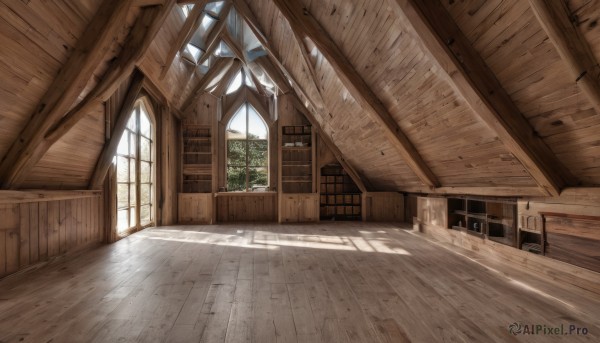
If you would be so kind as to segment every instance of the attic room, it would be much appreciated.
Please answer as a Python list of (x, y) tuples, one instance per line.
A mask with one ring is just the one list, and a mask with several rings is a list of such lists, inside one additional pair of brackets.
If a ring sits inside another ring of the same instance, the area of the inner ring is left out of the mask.
[(600, 2), (592, 0), (83, 0), (0, 0), (0, 342), (600, 342), (600, 26)]

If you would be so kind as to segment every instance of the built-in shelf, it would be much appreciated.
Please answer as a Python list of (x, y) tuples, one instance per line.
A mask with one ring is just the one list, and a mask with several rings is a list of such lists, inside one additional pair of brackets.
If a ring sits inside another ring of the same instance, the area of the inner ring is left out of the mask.
[(320, 187), (320, 214), (321, 220), (362, 220), (362, 195), (358, 188), (350, 177), (341, 166), (336, 164), (324, 166), (321, 170)]
[(181, 187), (182, 193), (210, 193), (212, 190), (212, 157), (213, 159), (211, 128), (207, 126), (199, 125), (190, 125), (184, 124), (182, 127), (182, 181)]
[(467, 232), (469, 234), (488, 239), (500, 243), (512, 246), (517, 246), (515, 218), (516, 220), (516, 202), (509, 200), (481, 199), (468, 198), (448, 198), (448, 228)]
[(314, 153), (313, 148), (313, 131), (311, 125), (298, 125), (294, 126), (282, 126), (281, 131), (281, 171), (282, 193), (311, 193), (313, 190), (313, 157)]

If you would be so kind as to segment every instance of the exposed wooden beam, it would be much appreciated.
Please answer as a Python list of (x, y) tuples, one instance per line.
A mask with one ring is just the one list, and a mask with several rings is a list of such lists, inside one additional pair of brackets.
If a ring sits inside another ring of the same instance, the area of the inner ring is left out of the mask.
[(255, 63), (264, 70), (264, 71), (269, 77), (281, 92), (284, 94), (289, 93), (290, 89), (289, 83), (285, 75), (277, 68), (274, 65), (271, 61), (268, 56), (262, 56), (254, 60)]
[(165, 0), (133, 0), (133, 6), (136, 7), (145, 7), (150, 6), (163, 5), (165, 2)]
[(227, 30), (224, 30), (221, 36), (223, 40), (229, 47), (237, 58), (241, 60), (242, 62), (246, 63), (246, 57), (243, 51), (239, 46), (238, 44), (230, 34)]
[(435, 194), (452, 195), (471, 195), (488, 196), (511, 197), (542, 197), (548, 195), (541, 188), (537, 187), (442, 187), (431, 189), (424, 187), (400, 187), (399, 191), (410, 193)]
[(175, 0), (169, 0), (167, 4), (162, 6), (147, 7), (143, 9), (136, 21), (120, 54), (114, 63), (96, 86), (81, 102), (65, 115), (53, 129), (46, 135), (46, 139), (53, 144), (59, 139), (89, 113), (90, 109), (107, 100), (124, 81), (129, 78), (136, 65), (141, 62), (159, 30), (163, 24), (175, 3)]
[(71, 190), (67, 191), (61, 190), (22, 190), (18, 191), (6, 190), (0, 190), (0, 204), (9, 204), (20, 203), (39, 202), (54, 201), (76, 199), (82, 198), (99, 197), (102, 195), (102, 191), (76, 190)]
[(221, 81), (217, 87), (213, 92), (213, 95), (219, 98), (220, 97), (225, 93), (229, 85), (232, 81), (232, 80), (238, 73), (241, 69), (241, 62), (236, 60), (233, 65), (227, 72), (223, 77)]
[(163, 80), (171, 66), (176, 55), (189, 40), (191, 35), (197, 30), (201, 22), (200, 18), (206, 4), (210, 0), (202, 0), (196, 4), (186, 19), (174, 42), (172, 44), (166, 57), (165, 64), (158, 79)]
[(519, 111), (499, 82), (444, 8), (438, 1), (425, 2), (413, 0), (393, 0), (391, 5), (400, 18), (412, 27), (418, 41), (443, 71), (448, 81), (465, 100), (473, 110), (497, 135), (507, 148), (521, 163), (540, 187), (548, 194), (557, 195), (564, 186), (576, 184), (576, 180), (554, 155)]
[(47, 130), (72, 106), (93, 76), (94, 71), (101, 63), (125, 24), (131, 4), (131, 0), (105, 0), (92, 20), (80, 38), (75, 48), (33, 113), (30, 120), (10, 148), (0, 164), (0, 188), (5, 189), (18, 187), (19, 183), (24, 179), (24, 174), (29, 171), (49, 148), (49, 144), (44, 139)]
[(199, 81), (192, 91), (189, 96), (183, 104), (182, 108), (182, 112), (185, 114), (196, 101), (198, 97), (202, 94), (207, 85), (216, 77), (220, 75), (227, 70), (234, 64), (234, 60), (230, 58), (219, 58), (215, 63), (208, 71)]
[(379, 125), (390, 143), (395, 147), (409, 167), (424, 184), (430, 187), (439, 187), (440, 183), (408, 138), (402, 131), (398, 124), (381, 101), (377, 97), (351, 64), (327, 33), (310, 13), (301, 6), (299, 2), (280, 0), (272, 0), (290, 25), (292, 31), (296, 31), (301, 37), (306, 36), (310, 38), (332, 67), (339, 79), (355, 100), (366, 112), (374, 122)]
[(306, 117), (317, 132), (355, 183), (363, 193), (368, 191), (363, 180), (360, 176), (345, 158), (339, 149), (321, 128), (319, 123), (313, 115), (311, 111), (305, 107), (298, 97), (299, 94), (308, 101), (313, 111), (318, 113), (322, 118), (326, 115), (320, 109), (294, 79), (277, 57), (276, 53), (271, 47), (266, 36), (262, 32), (261, 28), (258, 26), (256, 18), (246, 3), (242, 0), (234, 0), (234, 6), (238, 12), (246, 22), (263, 47), (268, 53), (269, 57), (260, 57), (254, 61), (265, 70), (276, 84), (286, 93), (291, 88), (288, 86), (290, 82), (294, 93), (294, 97), (304, 111)]
[(296, 103), (300, 108), (303, 113), (307, 119), (311, 124), (313, 128), (321, 139), (333, 154), (344, 169), (352, 179), (362, 193), (368, 192), (367, 188), (364, 181), (358, 173), (345, 158), (343, 154), (327, 134), (321, 129), (320, 125), (316, 119), (313, 115), (302, 103), (295, 94), (293, 97)]
[(564, 0), (529, 0), (530, 5), (539, 22), (554, 45), (562, 59), (568, 68), (575, 83), (577, 83), (583, 92), (594, 107), (597, 114), (600, 114), (600, 70), (599, 65), (589, 45), (571, 19), (571, 14)]
[(122, 135), (126, 127), (133, 109), (144, 83), (144, 77), (142, 73), (135, 70), (131, 83), (119, 112), (109, 140), (102, 151), (98, 160), (96, 166), (89, 183), (89, 189), (101, 189), (106, 175), (114, 157)]
[(226, 23), (226, 19), (233, 3), (227, 2), (222, 10), (221, 15), (221, 19), (216, 23), (214, 27), (209, 34), (206, 40), (206, 51), (201, 57), (198, 63), (200, 65), (205, 62), (207, 58), (211, 56), (220, 42), (220, 38), (225, 28)]
[(245, 73), (246, 77), (250, 77), (256, 88), (259, 94), (264, 97), (268, 96), (268, 93), (266, 89), (260, 81), (248, 66), (246, 65), (244, 68)]
[(249, 104), (250, 104), (258, 111), (264, 114), (262, 116), (266, 116), (265, 120), (270, 127), (273, 123), (273, 121), (269, 115), (269, 110), (265, 106), (263, 102), (262, 100), (261, 102), (261, 97), (250, 88), (246, 86), (245, 85), (246, 91), (246, 98)]

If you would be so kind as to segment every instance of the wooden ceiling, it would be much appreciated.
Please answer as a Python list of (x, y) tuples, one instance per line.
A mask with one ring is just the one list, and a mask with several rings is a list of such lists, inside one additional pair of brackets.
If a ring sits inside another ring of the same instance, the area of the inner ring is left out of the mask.
[[(208, 40), (225, 41), (244, 64), (246, 73), (268, 74), (280, 93), (296, 94), (340, 152), (374, 190), (509, 195), (556, 195), (567, 186), (600, 186), (600, 67), (599, 2), (582, 0), (555, 1), (549, 0), (476, 0), (428, 2), (389, 0), (299, 0), (293, 3), (280, 0), (237, 0), (225, 3), (245, 20), (268, 54), (250, 65), (242, 42), (226, 26)], [(0, 147), (2, 188), (86, 188), (105, 142), (104, 93), (118, 89), (136, 65), (164, 95), (172, 109), (185, 115), (196, 99), (217, 76), (227, 83), (241, 66), (216, 59), (205, 74), (178, 54), (191, 26), (174, 0), (164, 0), (94, 1), (20, 1), (0, 0), (0, 79)], [(86, 42), (97, 30), (90, 32), (92, 26), (107, 28), (104, 41)], [(85, 110), (79, 115), (71, 113), (76, 104), (87, 97)], [(97, 18), (107, 13), (123, 18), (114, 24)], [(83, 77), (70, 70), (75, 62), (85, 66)], [(92, 61), (85, 54), (90, 49), (101, 49)], [(66, 89), (61, 99), (52, 93), (57, 89)], [(160, 24), (155, 33), (150, 22)], [(43, 139), (33, 133), (44, 130)]]

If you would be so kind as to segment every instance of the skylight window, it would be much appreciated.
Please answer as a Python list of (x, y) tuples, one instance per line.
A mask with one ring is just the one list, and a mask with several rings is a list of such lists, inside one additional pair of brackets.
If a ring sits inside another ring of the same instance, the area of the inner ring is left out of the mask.
[(221, 41), (216, 49), (214, 54), (218, 57), (235, 57), (235, 56), (229, 47), (225, 42)]
[(197, 63), (201, 55), (202, 51), (192, 44), (187, 44), (182, 54), (182, 58), (183, 58), (195, 64)]
[(235, 92), (240, 89), (240, 88), (244, 82), (244, 75), (242, 70), (240, 70), (231, 83), (227, 89), (226, 94), (230, 94)]
[(204, 11), (210, 13), (215, 17), (219, 17), (225, 3), (225, 1), (217, 1), (215, 2), (211, 2), (206, 5)]
[(184, 16), (184, 18), (187, 18), (192, 10), (194, 6), (194, 4), (184, 4), (186, 5), (182, 5), (181, 8), (183, 12)]

